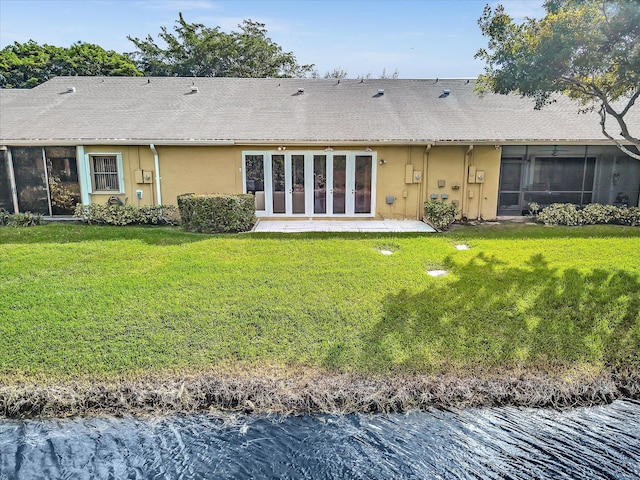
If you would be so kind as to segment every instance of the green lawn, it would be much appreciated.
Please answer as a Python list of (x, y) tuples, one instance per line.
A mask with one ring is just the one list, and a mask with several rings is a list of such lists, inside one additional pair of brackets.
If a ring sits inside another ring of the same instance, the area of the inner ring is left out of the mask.
[[(174, 228), (108, 227), (58, 224), (22, 229), (0, 228), (0, 376), (60, 378), (138, 374), (143, 371), (198, 370), (212, 366), (269, 364), (305, 366), (364, 373), (417, 372), (433, 373), (453, 368), (467, 370), (522, 366), (535, 369), (556, 366), (591, 368), (640, 364), (640, 228), (620, 227), (551, 228), (533, 225), (465, 227), (446, 234), (421, 235), (339, 234), (250, 234), (219, 236), (188, 234)], [(425, 272), (430, 268), (448, 269), (448, 276), (433, 278)], [(472, 247), (465, 252), (453, 248), (459, 242)], [(382, 255), (380, 249), (393, 250), (394, 255)]]

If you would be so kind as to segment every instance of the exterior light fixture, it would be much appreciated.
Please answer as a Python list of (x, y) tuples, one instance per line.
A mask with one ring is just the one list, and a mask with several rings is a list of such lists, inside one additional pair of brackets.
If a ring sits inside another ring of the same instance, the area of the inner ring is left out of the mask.
[(365, 152), (371, 152), (372, 150), (370, 147), (366, 147), (365, 150)]
[(284, 146), (279, 146), (278, 149), (278, 151), (282, 151), (286, 150), (286, 147)]
[(325, 151), (330, 152), (334, 151), (334, 150), (331, 146), (327, 146), (325, 149)]
[(385, 159), (380, 159), (379, 162), (380, 165), (385, 165), (387, 163)]

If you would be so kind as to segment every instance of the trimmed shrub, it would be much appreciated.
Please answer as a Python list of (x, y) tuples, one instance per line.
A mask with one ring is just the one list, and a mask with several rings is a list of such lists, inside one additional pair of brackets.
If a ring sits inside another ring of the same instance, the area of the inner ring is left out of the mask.
[(178, 206), (182, 220), (182, 225), (186, 231), (201, 233), (227, 233), (249, 231), (256, 222), (255, 211), (255, 200), (252, 194), (236, 194), (232, 195), (218, 194), (199, 195), (191, 194), (178, 195)]
[(179, 224), (179, 217), (176, 206), (170, 205), (161, 205), (157, 206), (147, 205), (140, 206), (126, 205), (93, 204), (87, 205), (78, 204), (73, 215), (90, 224), (101, 224), (123, 226), (132, 224), (145, 225), (175, 225)]
[(560, 204), (556, 203), (542, 209), (535, 217), (536, 220), (547, 225), (565, 225), (569, 226), (603, 224), (618, 224), (630, 226), (640, 226), (640, 208), (636, 207), (619, 207), (611, 205), (604, 205), (595, 203), (586, 205), (583, 209), (578, 209), (574, 204)]
[(446, 230), (451, 223), (453, 223), (458, 212), (456, 206), (452, 203), (447, 203), (443, 201), (433, 200), (424, 203), (424, 216), (427, 221), (438, 230)]
[(11, 216), (11, 220), (9, 224), (14, 227), (27, 227), (41, 225), (43, 222), (43, 216), (39, 214), (34, 214), (30, 212), (26, 212), (24, 213), (16, 213)]

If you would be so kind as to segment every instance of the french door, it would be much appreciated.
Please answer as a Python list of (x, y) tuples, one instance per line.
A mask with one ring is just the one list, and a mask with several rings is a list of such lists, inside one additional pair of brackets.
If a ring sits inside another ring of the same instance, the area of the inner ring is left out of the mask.
[(245, 192), (256, 195), (256, 215), (261, 216), (342, 216), (353, 217), (374, 215), (375, 181), (375, 154), (367, 152), (321, 152), (245, 152), (243, 169)]

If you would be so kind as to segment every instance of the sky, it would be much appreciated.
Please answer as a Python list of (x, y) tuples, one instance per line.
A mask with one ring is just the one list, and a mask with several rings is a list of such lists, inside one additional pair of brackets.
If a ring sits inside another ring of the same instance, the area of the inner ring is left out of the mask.
[(0, 49), (15, 42), (23, 43), (32, 39), (39, 43), (67, 47), (78, 41), (95, 44), (120, 53), (131, 52), (136, 49), (126, 36), (143, 38), (150, 34), (156, 39), (162, 25), (172, 30), (180, 11), (188, 23), (201, 23), (211, 27), (219, 26), (223, 31), (234, 31), (244, 18), (266, 23), (267, 35), (287, 52), (293, 52), (299, 64), (314, 64), (320, 76), (336, 68), (344, 69), (350, 78), (369, 75), (379, 76), (384, 68), (388, 75), (397, 70), (400, 78), (474, 78), (483, 71), (483, 62), (474, 59), (474, 54), (487, 44), (477, 24), (485, 5), (503, 4), (507, 13), (517, 20), (543, 16), (542, 0), (427, 0), (279, 0), (59, 0), (0, 0)]

